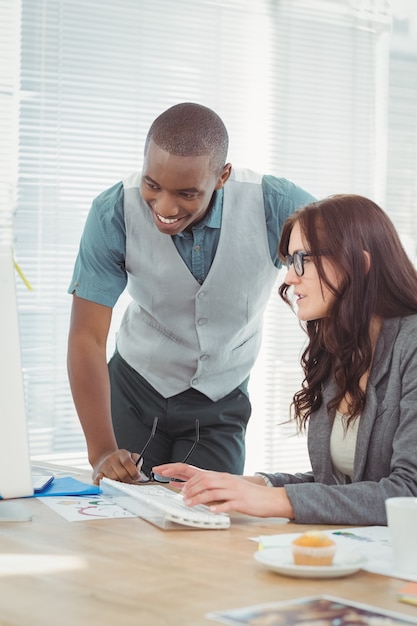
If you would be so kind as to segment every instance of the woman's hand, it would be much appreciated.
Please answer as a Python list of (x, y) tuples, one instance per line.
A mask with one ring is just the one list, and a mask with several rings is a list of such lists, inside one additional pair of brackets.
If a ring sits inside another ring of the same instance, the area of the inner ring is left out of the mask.
[[(152, 470), (155, 474), (185, 482), (192, 478), (192, 477), (204, 472), (206, 471), (196, 467), (182, 463), (168, 463), (162, 465), (153, 467)], [(178, 483), (175, 483), (172, 485), (178, 487)]]
[(260, 517), (280, 517), (293, 518), (293, 510), (284, 488), (268, 488), (260, 478), (235, 476), (230, 474), (203, 470), (198, 468), (180, 463), (173, 463), (152, 468), (157, 474), (186, 481), (182, 488), (185, 503), (190, 506), (201, 504), (209, 505), (211, 510), (215, 512), (227, 512), (234, 511)]

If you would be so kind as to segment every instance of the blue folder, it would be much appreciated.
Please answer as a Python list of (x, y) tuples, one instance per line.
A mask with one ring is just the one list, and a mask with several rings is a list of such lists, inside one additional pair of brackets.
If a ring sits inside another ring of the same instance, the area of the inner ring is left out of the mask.
[(45, 487), (45, 489), (34, 494), (34, 497), (57, 496), (69, 496), (92, 495), (96, 495), (102, 493), (102, 491), (99, 486), (82, 482), (71, 477), (55, 477), (51, 483)]

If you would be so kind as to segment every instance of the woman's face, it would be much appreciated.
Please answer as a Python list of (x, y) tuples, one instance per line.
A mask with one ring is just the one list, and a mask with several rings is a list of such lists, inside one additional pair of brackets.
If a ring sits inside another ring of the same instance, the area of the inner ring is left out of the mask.
[[(326, 284), (321, 282), (318, 273), (313, 257), (304, 257), (304, 274), (298, 277), (294, 269), (294, 265), (291, 265), (285, 277), (285, 283), (292, 286), (293, 288), (297, 306), (297, 314), (300, 320), (304, 321), (308, 321), (322, 318), (327, 316), (330, 305), (334, 302), (335, 298), (334, 294), (330, 291)], [(299, 223), (296, 221), (291, 232), (288, 249), (288, 254), (292, 255), (296, 252), (309, 252), (307, 243), (303, 240)], [(324, 255), (322, 262), (326, 277), (331, 284), (337, 287), (339, 283), (339, 277), (337, 271), (328, 259)]]

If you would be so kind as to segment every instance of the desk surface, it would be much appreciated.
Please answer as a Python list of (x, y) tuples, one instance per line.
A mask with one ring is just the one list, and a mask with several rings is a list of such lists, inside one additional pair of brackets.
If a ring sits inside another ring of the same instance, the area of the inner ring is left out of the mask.
[[(0, 626), (47, 626), (58, 623), (62, 626), (131, 626), (207, 626), (215, 623), (203, 617), (207, 612), (324, 593), (381, 607), (417, 618), (417, 608), (396, 601), (396, 593), (404, 585), (404, 581), (361, 571), (345, 578), (321, 580), (294, 579), (270, 572), (254, 561), (255, 544), (247, 538), (263, 534), (303, 532), (308, 526), (268, 523), (241, 516), (234, 517), (231, 529), (210, 531), (192, 530), (163, 531), (138, 518), (127, 518), (69, 522), (34, 497), (23, 502), (32, 514), (32, 521), (0, 523)], [(80, 479), (90, 481), (87, 472)]]

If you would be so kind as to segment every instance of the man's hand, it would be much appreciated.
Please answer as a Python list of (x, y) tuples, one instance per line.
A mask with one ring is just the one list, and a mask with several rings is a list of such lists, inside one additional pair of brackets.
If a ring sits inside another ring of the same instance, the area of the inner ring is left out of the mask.
[(127, 450), (123, 449), (119, 449), (101, 458), (98, 462), (94, 464), (92, 477), (94, 484), (99, 484), (99, 481), (104, 477), (123, 482), (130, 483), (143, 482), (145, 476), (140, 470), (144, 459), (140, 459), (138, 466), (135, 465), (139, 457), (137, 453), (131, 453)]

